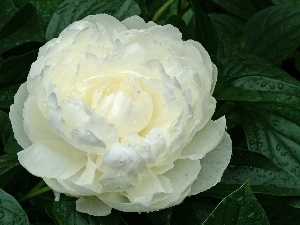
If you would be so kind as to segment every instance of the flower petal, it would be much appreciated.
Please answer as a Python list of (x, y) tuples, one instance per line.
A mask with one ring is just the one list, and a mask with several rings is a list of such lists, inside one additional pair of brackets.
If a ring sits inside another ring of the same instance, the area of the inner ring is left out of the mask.
[(191, 186), (198, 175), (201, 168), (199, 160), (182, 159), (182, 160), (178, 159), (180, 160), (175, 161), (174, 166), (173, 168), (164, 174), (163, 175), (170, 180), (172, 188), (174, 189), (174, 192), (168, 196), (168, 198), (153, 205), (156, 205), (161, 208), (164, 208), (173, 206), (180, 203), (185, 197), (189, 194)]
[(200, 160), (201, 166), (201, 170), (197, 178), (192, 186), (192, 190), (190, 195), (194, 195), (209, 189), (215, 185), (220, 181), (224, 171), (229, 164), (232, 152), (232, 142), (229, 135), (225, 131), (223, 138), (217, 147), (212, 151), (207, 154), (204, 158)]
[(132, 16), (122, 21), (122, 24), (128, 29), (145, 29), (149, 28), (153, 26), (154, 26), (158, 25), (151, 21), (147, 23), (140, 17), (138, 16)]
[(28, 138), (27, 134), (25, 133), (23, 121), (23, 110), (24, 104), (28, 96), (27, 84), (25, 81), (19, 88), (14, 98), (14, 104), (11, 105), (10, 108), (9, 116), (14, 134), (14, 136), (20, 146), (24, 149), (30, 146), (31, 142)]
[(80, 197), (76, 202), (76, 210), (80, 212), (86, 213), (90, 215), (97, 216), (106, 216), (110, 214), (111, 212), (111, 208), (100, 200), (100, 199), (95, 196), (91, 196), (89, 197)]
[(127, 190), (125, 196), (128, 197), (129, 201), (133, 203), (140, 203), (144, 205), (149, 205), (155, 203), (164, 199), (168, 197), (168, 194), (173, 192), (173, 189), (169, 180), (169, 179), (161, 175), (157, 176), (152, 173), (142, 178), (141, 184), (138, 188)]
[(191, 141), (184, 149), (182, 153), (181, 158), (188, 158), (193, 160), (196, 159), (202, 159), (206, 154), (214, 149), (220, 142), (224, 134), (226, 125), (226, 121), (225, 117), (222, 117), (215, 121), (209, 121), (205, 127), (195, 134), (195, 135)]
[(28, 148), (18, 153), (18, 158), (22, 166), (26, 168), (29, 172), (36, 176), (48, 178), (65, 179), (77, 173), (80, 169), (84, 167), (87, 161), (86, 154), (76, 149), (68, 144), (62, 140), (57, 140), (53, 141), (49, 140), (50, 141), (41, 141), (40, 143), (36, 143), (32, 145)]

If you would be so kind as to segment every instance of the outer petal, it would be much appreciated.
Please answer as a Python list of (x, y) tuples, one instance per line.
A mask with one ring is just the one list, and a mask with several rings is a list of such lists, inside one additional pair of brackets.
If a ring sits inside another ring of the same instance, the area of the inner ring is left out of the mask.
[(164, 208), (173, 206), (180, 203), (190, 192), (191, 185), (192, 185), (194, 181), (197, 177), (201, 168), (199, 160), (192, 160), (186, 159), (180, 160), (175, 161), (174, 166), (173, 168), (164, 174), (164, 176), (170, 180), (172, 188), (174, 189), (174, 192), (166, 199), (162, 201), (154, 204), (160, 208)]
[(14, 134), (15, 137), (19, 145), (24, 149), (30, 146), (32, 142), (28, 139), (27, 135), (24, 130), (23, 117), (23, 110), (24, 104), (28, 96), (28, 94), (27, 85), (25, 81), (19, 88), (14, 98), (14, 103), (10, 107), (9, 117), (11, 122)]
[(29, 172), (36, 176), (40, 177), (61, 179), (65, 179), (73, 175), (85, 166), (87, 159), (87, 155), (82, 152), (74, 148), (65, 142), (61, 140), (51, 141), (52, 140), (34, 144), (28, 148), (18, 153), (18, 158), (22, 166), (26, 168)]
[(190, 195), (194, 195), (209, 189), (215, 185), (220, 181), (224, 171), (229, 164), (232, 152), (232, 142), (229, 135), (225, 133), (222, 140), (218, 146), (212, 151), (207, 154), (201, 161), (201, 170), (197, 178), (192, 186), (192, 190)]
[(165, 177), (161, 175), (156, 176), (155, 174), (150, 174), (142, 178), (141, 186), (137, 188), (128, 190), (126, 196), (131, 201), (129, 202), (137, 203), (141, 203), (145, 205), (149, 205), (162, 200), (168, 197), (168, 193), (172, 193), (173, 189), (169, 180)]
[(100, 199), (95, 196), (90, 196), (92, 197), (80, 197), (76, 202), (76, 210), (80, 212), (87, 213), (90, 215), (97, 216), (105, 216), (110, 214), (111, 212), (111, 208), (100, 200)]
[(225, 117), (222, 117), (215, 121), (209, 121), (205, 127), (196, 133), (192, 140), (191, 141), (184, 149), (182, 153), (181, 158), (188, 158), (193, 160), (196, 159), (202, 159), (206, 154), (214, 149), (221, 141), (224, 134), (226, 125), (226, 121)]
[(84, 18), (83, 21), (87, 21), (97, 25), (98, 26), (100, 25), (104, 26), (110, 36), (112, 37), (113, 31), (116, 30), (120, 32), (126, 30), (126, 27), (118, 20), (112, 16), (105, 14), (98, 14), (96, 15), (90, 15)]
[(122, 21), (123, 25), (128, 29), (146, 29), (155, 26), (157, 26), (158, 25), (151, 21), (147, 23), (145, 23), (145, 22), (141, 17), (137, 16), (131, 16), (133, 17), (126, 18), (126, 19)]
[(191, 185), (196, 178), (200, 170), (200, 165), (199, 160), (192, 160), (187, 159), (183, 160), (177, 160), (173, 169), (164, 174), (164, 179), (166, 178), (170, 180), (171, 186), (174, 190), (173, 193), (166, 193), (167, 198), (150, 205), (146, 205), (139, 203), (133, 203), (129, 202), (127, 198), (115, 193), (108, 193), (99, 195), (100, 199), (111, 207), (121, 211), (128, 212), (148, 212), (158, 210), (172, 206), (180, 203), (189, 193)]

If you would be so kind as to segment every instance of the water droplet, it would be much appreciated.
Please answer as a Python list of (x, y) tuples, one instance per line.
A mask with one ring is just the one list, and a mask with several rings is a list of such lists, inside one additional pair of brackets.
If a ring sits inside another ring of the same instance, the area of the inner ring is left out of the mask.
[(237, 203), (240, 205), (243, 205), (244, 203), (244, 197), (242, 196), (237, 199)]
[(250, 145), (256, 144), (255, 143), (255, 141), (254, 140), (250, 140)]
[(273, 120), (272, 122), (274, 126), (279, 126), (279, 121), (277, 120)]
[(296, 168), (294, 168), (290, 170), (292, 171), (290, 172), (295, 173), (296, 172)]
[(232, 178), (233, 180), (237, 180), (238, 179), (237, 176), (233, 176)]
[(276, 150), (279, 151), (281, 150), (281, 146), (280, 145), (276, 145)]
[(256, 213), (252, 212), (248, 215), (248, 218), (252, 218), (251, 219), (255, 218), (255, 214)]
[(287, 154), (286, 150), (285, 152), (281, 152), (281, 156), (285, 156)]
[(284, 87), (285, 86), (281, 83), (279, 83), (278, 86), (279, 89), (283, 89)]
[(289, 162), (285, 162), (284, 164), (283, 162), (283, 166), (288, 166), (289, 164)]
[(267, 82), (263, 81), (260, 86), (263, 87), (265, 87), (267, 84)]

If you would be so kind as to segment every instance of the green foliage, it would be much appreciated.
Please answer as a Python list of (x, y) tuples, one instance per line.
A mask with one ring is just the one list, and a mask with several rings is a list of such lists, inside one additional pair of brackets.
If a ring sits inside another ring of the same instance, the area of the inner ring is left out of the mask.
[[(300, 220), (300, 88), (299, 80), (300, 68), (300, 9), (298, 0), (177, 0), (171, 1), (125, 0), (100, 1), (96, 0), (1, 0), (0, 5), (0, 182), (0, 224), (31, 224), (45, 224), (73, 225), (77, 224), (128, 225), (141, 224), (145, 225), (242, 224), (271, 224), (280, 225), (285, 224), (298, 225)], [(39, 191), (48, 189), (39, 180), (20, 167), (16, 153), (22, 149), (14, 139), (8, 114), (13, 98), (21, 83), (25, 82), (31, 65), (36, 59), (39, 47), (49, 40), (56, 37), (69, 24), (88, 15), (105, 12), (121, 20), (133, 15), (140, 15), (147, 21), (155, 19), (160, 25), (171, 24), (181, 30), (184, 40), (191, 39), (201, 42), (211, 56), (218, 69), (218, 81), (213, 95), (218, 101), (214, 119), (224, 115), (227, 119), (227, 127), (233, 141), (234, 150), (231, 161), (220, 182), (209, 190), (196, 196), (191, 196), (179, 205), (156, 212), (138, 214), (134, 213), (122, 213), (113, 210), (112, 214), (106, 217), (95, 217), (77, 212), (75, 208), (75, 199), (63, 196), (60, 201), (54, 202), (52, 192), (41, 194), (31, 199), (23, 200), (27, 193), (35, 194)]]
[(135, 2), (128, 0), (115, 0), (107, 1), (89, 0), (85, 1), (77, 0), (66, 0), (59, 6), (53, 15), (49, 24), (46, 31), (46, 40), (49, 40), (53, 38), (58, 37), (58, 34), (67, 26), (73, 22), (81, 19), (89, 15), (104, 13), (115, 16), (119, 19), (122, 19), (132, 15), (138, 14), (139, 12), (138, 8), (136, 7)]
[(17, 201), (14, 197), (8, 194), (0, 188), (0, 224), (3, 225), (11, 224), (22, 225), (27, 225), (31, 224), (29, 222), (26, 214)]
[(228, 224), (245, 225), (249, 224), (254, 225), (268, 225), (269, 223), (264, 211), (259, 204), (255, 197), (251, 191), (249, 182), (247, 182), (237, 190), (225, 197), (217, 207), (213, 211), (210, 215), (203, 223), (203, 225), (219, 225)]
[(75, 200), (77, 199), (64, 197), (64, 198), (57, 202), (53, 202), (52, 206), (47, 204), (46, 211), (54, 220), (58, 225), (79, 225), (77, 224), (84, 225), (118, 225), (120, 220), (120, 215), (116, 212), (112, 212), (109, 216), (103, 217), (95, 217), (76, 211), (75, 206)]

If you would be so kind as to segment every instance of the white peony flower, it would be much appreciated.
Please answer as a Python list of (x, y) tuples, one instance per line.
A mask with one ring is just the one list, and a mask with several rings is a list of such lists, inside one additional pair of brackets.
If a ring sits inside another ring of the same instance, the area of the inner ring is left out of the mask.
[(224, 117), (215, 121), (211, 120), (216, 104), (212, 94), (217, 79), (217, 70), (206, 51), (199, 42), (190, 40), (182, 42), (180, 30), (171, 25), (160, 26), (152, 22), (146, 23), (139, 16), (133, 16), (121, 22), (111, 16), (101, 14), (87, 17), (70, 25), (56, 38), (50, 41), (40, 48), (38, 59), (33, 63), (26, 83), (22, 84), (15, 97), (15, 101), (10, 110), (10, 117), (15, 137), (24, 150), (18, 153), (19, 162), (32, 174), (42, 178), (55, 192), (77, 197), (76, 206), (78, 211), (97, 216), (104, 216), (109, 214), (112, 208), (127, 212), (147, 212), (161, 209), (179, 204), (188, 196), (207, 190), (218, 183), (231, 158), (231, 139), (225, 131), (226, 122)]

